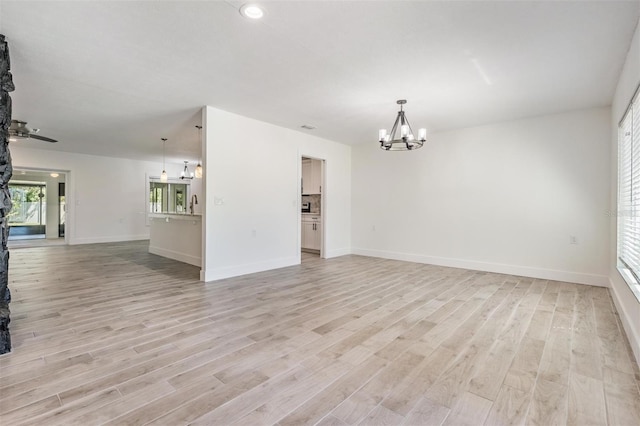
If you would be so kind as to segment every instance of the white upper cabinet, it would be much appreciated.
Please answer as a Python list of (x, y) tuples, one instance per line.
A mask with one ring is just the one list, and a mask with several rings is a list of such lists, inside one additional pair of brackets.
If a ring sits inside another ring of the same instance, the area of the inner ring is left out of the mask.
[(308, 159), (302, 159), (302, 195), (321, 194), (322, 190), (322, 165), (320, 160)]

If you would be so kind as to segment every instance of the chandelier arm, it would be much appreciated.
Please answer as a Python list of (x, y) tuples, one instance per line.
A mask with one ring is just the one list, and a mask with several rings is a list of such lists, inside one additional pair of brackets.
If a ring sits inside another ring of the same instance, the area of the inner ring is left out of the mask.
[[(402, 109), (402, 104), (401, 106), (401, 111), (399, 112), (401, 115), (401, 126), (406, 126), (407, 122), (406, 117), (404, 112)], [(401, 128), (400, 140), (406, 144), (408, 149), (409, 146), (407, 142), (408, 139), (407, 136), (404, 136), (402, 131), (402, 127)]]
[[(408, 117), (407, 119), (405, 115), (405, 120), (407, 127), (408, 125), (409, 130), (409, 134), (413, 135), (413, 131), (408, 119)], [(415, 138), (415, 135), (414, 136)]]
[[(415, 137), (414, 135), (414, 140), (410, 140), (408, 137), (404, 139), (405, 144), (408, 150), (411, 150), (414, 146)], [(413, 135), (413, 131), (409, 122), (407, 118), (405, 116), (406, 125), (408, 126), (409, 130), (409, 135)]]
[(398, 113), (398, 116), (397, 116), (391, 131), (390, 134), (390, 141), (388, 142), (393, 142), (394, 139), (395, 141), (395, 135), (397, 130), (398, 124), (400, 120), (400, 113)]

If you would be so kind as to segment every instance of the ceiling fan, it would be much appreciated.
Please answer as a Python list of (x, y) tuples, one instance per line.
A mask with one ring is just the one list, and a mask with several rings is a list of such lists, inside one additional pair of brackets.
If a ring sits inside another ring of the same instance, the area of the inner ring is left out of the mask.
[(32, 128), (27, 128), (27, 122), (23, 121), (16, 120), (12, 120), (9, 130), (9, 140), (14, 141), (17, 139), (34, 139), (52, 143), (55, 143), (59, 141), (47, 137), (41, 136), (37, 134), (40, 129)]

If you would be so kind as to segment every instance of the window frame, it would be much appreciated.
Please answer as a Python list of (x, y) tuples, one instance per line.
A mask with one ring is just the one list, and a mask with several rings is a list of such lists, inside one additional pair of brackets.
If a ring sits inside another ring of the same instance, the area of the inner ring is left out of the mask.
[[(616, 265), (618, 271), (636, 298), (640, 302), (640, 265), (631, 265), (623, 259), (624, 233), (626, 228), (622, 225), (629, 223), (627, 219), (630, 214), (632, 225), (636, 227), (634, 217), (640, 225), (640, 218), (636, 209), (640, 204), (640, 200), (636, 200), (634, 195), (640, 194), (640, 180), (634, 180), (634, 175), (640, 175), (635, 171), (640, 169), (640, 133), (640, 123), (635, 123), (635, 119), (640, 118), (640, 84), (634, 93), (618, 125), (617, 150), (617, 167), (616, 240)], [(626, 204), (621, 197), (622, 187), (621, 183), (624, 176), (629, 176), (629, 196), (631, 200)], [(629, 136), (630, 146), (627, 151), (632, 158), (623, 158), (623, 151), (626, 136)], [(625, 125), (628, 119), (632, 120), (629, 126), (630, 135), (625, 134)], [(631, 169), (627, 171), (623, 165), (627, 166)]]

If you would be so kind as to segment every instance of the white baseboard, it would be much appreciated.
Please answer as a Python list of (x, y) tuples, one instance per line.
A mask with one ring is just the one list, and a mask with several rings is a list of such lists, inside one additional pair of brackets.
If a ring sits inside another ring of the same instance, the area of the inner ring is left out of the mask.
[(342, 249), (324, 250), (326, 251), (325, 256), (326, 259), (330, 258), (342, 256), (351, 254), (351, 249), (349, 248), (340, 248)]
[(365, 256), (376, 257), (442, 266), (467, 269), (543, 279), (605, 287), (609, 287), (609, 277), (604, 275), (599, 275), (528, 267), (524, 266), (501, 264), (451, 258), (447, 258), (414, 254), (355, 248), (353, 248), (351, 253)]
[(99, 237), (77, 238), (71, 238), (69, 241), (69, 245), (93, 244), (98, 243), (102, 243), (121, 242), (130, 241), (149, 240), (149, 234), (142, 234), (140, 235), (123, 235), (119, 236)]
[(631, 317), (631, 314), (625, 310), (624, 305), (620, 300), (620, 295), (618, 294), (617, 287), (613, 282), (613, 280), (610, 280), (610, 287), (613, 300), (622, 322), (624, 330), (631, 346), (636, 362), (640, 366), (640, 331), (635, 327), (640, 327), (640, 317), (634, 321)]
[(167, 249), (150, 246), (149, 249), (149, 253), (150, 253), (165, 257), (196, 266), (201, 266), (201, 261), (200, 257), (195, 256)]
[(204, 281), (208, 282), (228, 278), (254, 273), (291, 266), (300, 264), (300, 259), (296, 256), (248, 264), (231, 266), (227, 267), (204, 270)]

